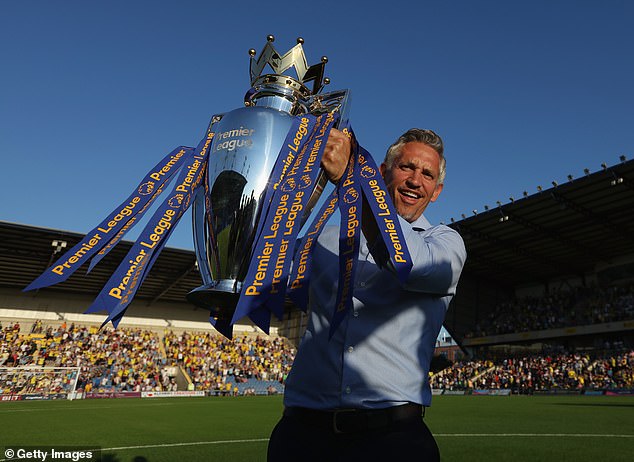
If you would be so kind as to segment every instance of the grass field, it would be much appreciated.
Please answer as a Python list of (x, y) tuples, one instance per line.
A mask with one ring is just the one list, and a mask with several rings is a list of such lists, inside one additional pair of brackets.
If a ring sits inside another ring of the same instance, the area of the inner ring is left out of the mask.
[[(4, 447), (26, 445), (88, 446), (102, 448), (103, 462), (224, 461), (265, 461), (268, 435), (279, 418), (282, 408), (281, 397), (256, 397), (171, 398), (153, 399), (124, 399), (59, 401), (0, 402), (0, 461), (4, 459)], [(433, 407), (427, 410), (426, 422), (436, 436), (444, 462), (497, 461), (523, 462), (528, 461), (614, 462), (634, 460), (634, 398), (593, 396), (523, 396), (501, 397), (477, 396), (435, 396)]]

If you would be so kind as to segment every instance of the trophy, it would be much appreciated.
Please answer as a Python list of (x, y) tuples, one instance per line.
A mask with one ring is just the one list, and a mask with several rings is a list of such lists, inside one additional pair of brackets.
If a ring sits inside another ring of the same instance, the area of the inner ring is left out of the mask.
[[(251, 89), (245, 94), (244, 107), (211, 118), (214, 135), (210, 148), (206, 174), (193, 202), (192, 209), (195, 251), (203, 285), (190, 292), (187, 297), (190, 302), (211, 312), (212, 322), (229, 324), (234, 314), (249, 267), (253, 263), (255, 242), (270, 203), (275, 181), (282, 178), (291, 162), (284, 157), (285, 139), (297, 117), (304, 115), (320, 116), (337, 112), (339, 117), (334, 126), (339, 127), (346, 123), (349, 104), (348, 90), (320, 93), (330, 79), (324, 77), (324, 67), (328, 60), (324, 55), (318, 64), (308, 67), (303, 48), (304, 39), (298, 37), (296, 45), (282, 56), (273, 46), (274, 36), (268, 35), (266, 44), (258, 58), (254, 49), (249, 50)], [(307, 201), (299, 218), (299, 228), (305, 223), (328, 181), (324, 173), (320, 170), (306, 195)], [(276, 166), (282, 170), (280, 178), (276, 178)], [(296, 76), (285, 75), (292, 67)], [(268, 66), (273, 73), (263, 73)]]

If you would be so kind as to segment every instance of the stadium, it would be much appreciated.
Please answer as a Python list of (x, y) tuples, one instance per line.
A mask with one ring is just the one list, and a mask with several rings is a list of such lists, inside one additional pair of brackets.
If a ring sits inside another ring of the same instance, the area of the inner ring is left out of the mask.
[[(436, 400), (425, 416), (446, 460), (505, 460), (511, 453), (514, 460), (630, 460), (634, 445), (634, 420), (630, 417), (634, 392), (634, 214), (634, 161), (621, 157), (618, 162), (595, 171), (585, 170), (585, 175), (496, 205), (447, 224), (463, 235), (469, 257), (444, 325), (451, 337), (438, 340), (431, 382)], [(0, 425), (3, 445), (45, 446), (53, 444), (99, 450), (103, 461), (215, 460), (265, 460), (267, 438), (281, 412), (284, 381), (306, 323), (306, 314), (289, 306), (282, 321), (274, 323), (268, 336), (249, 323), (237, 325), (232, 341), (215, 332), (208, 321), (209, 313), (186, 302), (184, 296), (201, 282), (193, 250), (164, 249), (117, 330), (100, 327), (105, 315), (83, 314), (133, 244), (124, 240), (88, 274), (76, 273), (61, 284), (27, 293), (21, 290), (84, 236), (76, 233), (0, 221)]]

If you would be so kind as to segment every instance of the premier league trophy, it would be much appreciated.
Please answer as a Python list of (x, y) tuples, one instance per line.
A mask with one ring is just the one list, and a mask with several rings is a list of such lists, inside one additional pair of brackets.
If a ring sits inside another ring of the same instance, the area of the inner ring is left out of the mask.
[[(231, 321), (254, 253), (255, 240), (271, 200), (271, 194), (276, 187), (275, 166), (286, 166), (288, 170), (299, 154), (297, 137), (285, 145), (286, 134), (295, 131), (304, 139), (310, 135), (305, 128), (293, 130), (293, 121), (302, 115), (321, 116), (338, 112), (337, 127), (345, 123), (348, 106), (348, 91), (318, 94), (329, 80), (324, 78), (324, 67), (328, 59), (323, 56), (319, 64), (308, 67), (302, 44), (304, 39), (298, 38), (296, 45), (282, 56), (273, 46), (274, 36), (268, 36), (266, 45), (258, 58), (254, 49), (248, 50), (251, 57), (250, 72), (252, 87), (245, 96), (245, 107), (213, 118), (214, 139), (211, 145), (208, 166), (203, 188), (197, 194), (193, 207), (194, 242), (198, 264), (204, 285), (192, 291), (187, 299), (200, 307), (208, 308), (219, 321)], [(306, 192), (306, 201), (296, 226), (300, 228), (317, 202), (327, 181), (324, 173), (319, 172), (315, 183)], [(287, 76), (283, 72), (295, 68), (296, 77)], [(272, 74), (262, 74), (267, 66), (273, 70)]]
[[(338, 294), (331, 324), (331, 335), (352, 307), (352, 290), (360, 239), (362, 196), (372, 212), (385, 248), (383, 264), (391, 267), (402, 281), (407, 277), (411, 263), (395, 211), (372, 156), (357, 143), (348, 122), (349, 94), (348, 90), (320, 93), (329, 80), (323, 76), (327, 57), (309, 68), (303, 50), (303, 38), (283, 56), (274, 49), (274, 36), (269, 36), (260, 56), (250, 49), (251, 89), (245, 94), (245, 107), (212, 117), (205, 136), (196, 147), (179, 146), (152, 168), (126, 200), (24, 290), (33, 290), (63, 282), (90, 259), (89, 272), (141, 218), (170, 182), (175, 183), (114, 273), (86, 312), (108, 311), (106, 322), (117, 326), (184, 212), (193, 204), (194, 245), (203, 285), (188, 294), (188, 301), (211, 311), (210, 321), (219, 332), (231, 338), (233, 324), (246, 316), (267, 333), (272, 313), (281, 319), (288, 299), (301, 309), (306, 309), (312, 261), (310, 255), (325, 224), (338, 207), (341, 214), (339, 251), (340, 257)], [(344, 175), (323, 203), (301, 239), (299, 232), (319, 200), (328, 179), (319, 166), (329, 133), (334, 126), (352, 138), (351, 158)], [(286, 75), (292, 67), (295, 75)], [(263, 73), (269, 67), (273, 73)]]

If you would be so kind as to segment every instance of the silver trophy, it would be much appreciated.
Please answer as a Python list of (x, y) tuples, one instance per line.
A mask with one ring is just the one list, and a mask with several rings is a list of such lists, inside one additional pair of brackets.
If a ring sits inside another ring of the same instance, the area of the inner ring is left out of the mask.
[[(324, 67), (328, 60), (324, 55), (318, 64), (308, 67), (302, 44), (304, 39), (298, 38), (296, 45), (282, 56), (273, 46), (274, 36), (268, 35), (266, 44), (258, 58), (254, 49), (249, 50), (250, 64), (251, 88), (245, 95), (245, 107), (212, 117), (214, 136), (211, 146), (204, 188), (200, 188), (194, 200), (192, 212), (195, 250), (203, 285), (190, 292), (187, 297), (191, 303), (210, 310), (212, 317), (226, 322), (232, 318), (253, 253), (254, 242), (263, 210), (266, 210), (265, 198), (274, 165), (295, 116), (309, 113), (315, 115), (336, 111), (340, 112), (339, 125), (346, 122), (349, 105), (349, 92), (344, 90), (327, 93), (319, 93), (330, 80), (324, 77)], [(321, 171), (302, 217), (302, 225), (316, 204), (327, 182), (327, 177)], [(285, 75), (292, 67), (297, 76)], [(267, 65), (274, 73), (263, 74)]]

